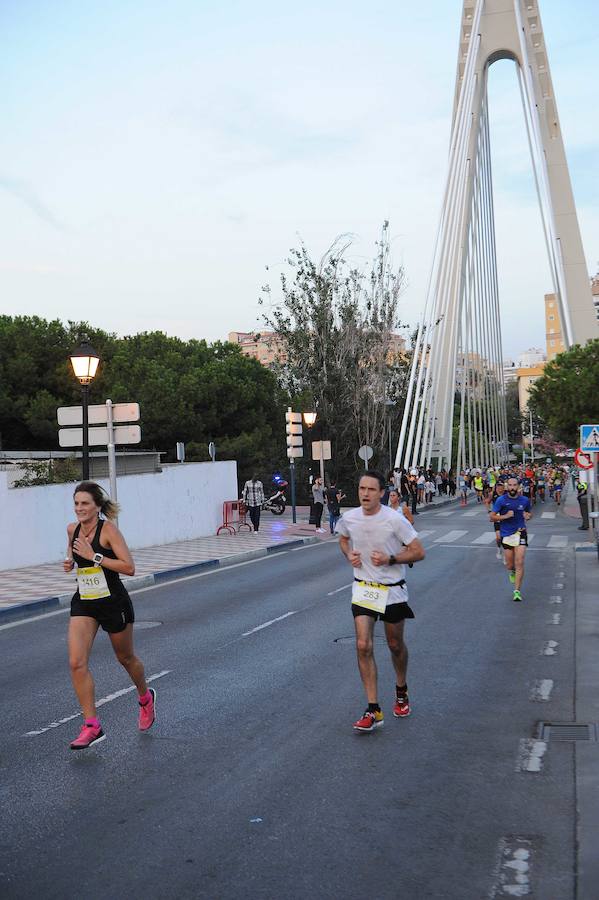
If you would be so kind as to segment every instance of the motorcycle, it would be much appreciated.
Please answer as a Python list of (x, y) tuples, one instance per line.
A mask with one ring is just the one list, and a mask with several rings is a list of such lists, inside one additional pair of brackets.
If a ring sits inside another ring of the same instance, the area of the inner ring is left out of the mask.
[(287, 500), (285, 490), (289, 483), (281, 479), (275, 481), (279, 488), (274, 495), (264, 501), (261, 508), (266, 511), (270, 511), (274, 515), (281, 515), (285, 512)]

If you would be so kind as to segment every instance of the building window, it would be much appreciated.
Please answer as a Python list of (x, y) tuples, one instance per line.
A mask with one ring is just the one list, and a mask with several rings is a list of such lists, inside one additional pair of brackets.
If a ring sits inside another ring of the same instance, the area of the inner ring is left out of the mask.
[(549, 315), (549, 317), (548, 317), (550, 321), (553, 321), (554, 319), (554, 315)]
[(550, 340), (550, 346), (554, 348), (555, 342), (554, 340)]

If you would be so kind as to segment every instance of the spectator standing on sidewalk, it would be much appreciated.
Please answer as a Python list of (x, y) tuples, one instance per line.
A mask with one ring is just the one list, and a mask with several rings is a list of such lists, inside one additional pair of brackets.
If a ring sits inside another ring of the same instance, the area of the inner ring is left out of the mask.
[(589, 530), (588, 492), (588, 486), (586, 482), (579, 480), (576, 486), (577, 488), (577, 497), (579, 505), (582, 523), (578, 530)]
[(322, 529), (321, 524), (322, 517), (324, 506), (324, 488), (321, 476), (319, 476), (316, 477), (312, 486), (313, 503), (312, 506), (312, 516), (313, 522), (316, 526), (316, 531), (320, 533), (324, 533), (324, 529)]
[(326, 496), (327, 507), (329, 518), (330, 533), (335, 534), (335, 527), (340, 517), (340, 501), (345, 498), (345, 496), (342, 491), (338, 489), (335, 480), (331, 480), (329, 487), (326, 491), (325, 498)]
[(252, 478), (245, 483), (242, 494), (242, 499), (248, 509), (255, 535), (259, 530), (261, 508), (265, 500), (263, 484), (254, 474)]
[(410, 510), (413, 516), (418, 514), (417, 509), (418, 491), (417, 474), (417, 470), (412, 470), (408, 478), (409, 500), (410, 506)]

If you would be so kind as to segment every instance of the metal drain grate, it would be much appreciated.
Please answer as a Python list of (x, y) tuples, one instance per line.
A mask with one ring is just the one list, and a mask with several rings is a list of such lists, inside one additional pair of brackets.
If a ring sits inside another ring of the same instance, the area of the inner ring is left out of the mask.
[(595, 723), (557, 722), (543, 722), (541, 725), (541, 735), (540, 739), (546, 741), (580, 741), (597, 742), (597, 726)]

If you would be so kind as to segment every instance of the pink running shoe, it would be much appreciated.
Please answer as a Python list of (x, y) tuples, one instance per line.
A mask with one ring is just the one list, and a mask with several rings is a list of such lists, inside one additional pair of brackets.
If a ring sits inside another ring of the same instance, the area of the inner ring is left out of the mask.
[(148, 730), (154, 724), (156, 716), (156, 692), (152, 687), (149, 690), (151, 697), (144, 705), (139, 701), (140, 710), (139, 715), (139, 730), (143, 732)]
[(84, 723), (81, 729), (79, 736), (71, 742), (70, 749), (75, 750), (81, 750), (86, 749), (106, 739), (106, 736), (100, 726)]

